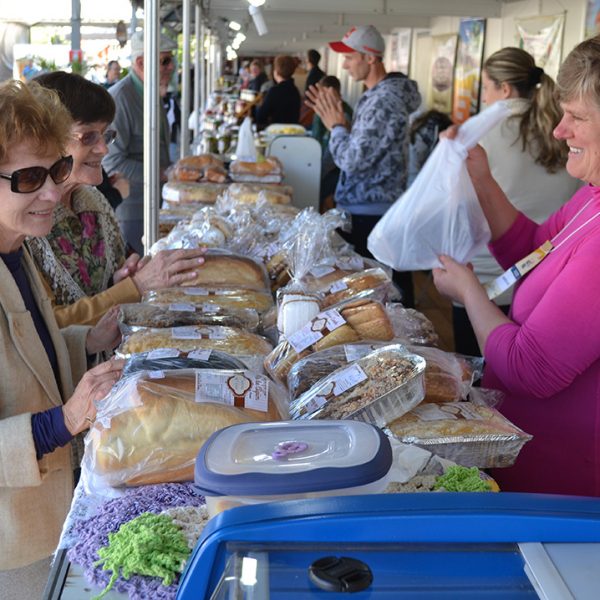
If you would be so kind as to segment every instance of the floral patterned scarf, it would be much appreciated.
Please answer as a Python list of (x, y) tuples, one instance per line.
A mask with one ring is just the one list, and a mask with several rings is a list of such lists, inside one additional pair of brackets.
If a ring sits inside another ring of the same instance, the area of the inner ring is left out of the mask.
[(60, 305), (70, 304), (82, 297), (94, 295), (108, 289), (114, 273), (122, 264), (125, 257), (124, 243), (113, 211), (106, 199), (95, 187), (83, 186), (74, 191), (72, 197), (72, 209), (60, 203), (54, 212), (54, 223), (51, 233), (45, 238), (28, 238), (27, 245), (38, 267), (54, 292), (55, 304)]

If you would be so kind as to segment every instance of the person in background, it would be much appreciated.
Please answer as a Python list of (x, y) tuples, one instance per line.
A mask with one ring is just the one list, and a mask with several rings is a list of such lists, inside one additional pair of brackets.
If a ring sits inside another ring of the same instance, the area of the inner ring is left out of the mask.
[(112, 60), (108, 62), (105, 82), (102, 84), (107, 90), (120, 80), (121, 70), (120, 65), (117, 60)]
[(320, 53), (314, 49), (310, 49), (307, 53), (307, 60), (309, 68), (305, 86), (305, 91), (311, 86), (315, 85), (323, 79), (327, 74), (318, 66), (321, 58)]
[(241, 90), (247, 89), (251, 78), (250, 69), (250, 65), (248, 61), (244, 61), (241, 66), (239, 70), (239, 82)]
[[(565, 168), (568, 150), (563, 140), (555, 139), (551, 133), (561, 118), (561, 110), (554, 96), (555, 82), (538, 67), (530, 54), (520, 48), (506, 47), (492, 54), (484, 63), (482, 75), (482, 101), (489, 106), (500, 100), (505, 101), (511, 112), (510, 116), (498, 125), (481, 140), (480, 144), (486, 150), (492, 174), (515, 208), (537, 223), (543, 222), (581, 187), (581, 182), (570, 175)], [(464, 354), (480, 355), (479, 346), (464, 307), (455, 305), (453, 309), (453, 326), (456, 351)], [(486, 249), (472, 259), (475, 274), (484, 285), (500, 276), (504, 270)], [(510, 290), (493, 300), (505, 313), (509, 311), (512, 295)]]
[(409, 137), (408, 172), (407, 187), (410, 187), (436, 145), (439, 138), (439, 134), (450, 126), (452, 122), (449, 116), (445, 113), (435, 110), (429, 110), (416, 117), (410, 126)]
[[(465, 306), (485, 359), (483, 386), (504, 392), (505, 396), (499, 408), (506, 417), (533, 437), (522, 449), (513, 467), (492, 470), (492, 474), (503, 491), (600, 496), (600, 454), (597, 449), (600, 436), (600, 329), (600, 271), (597, 267), (600, 251), (600, 35), (581, 43), (572, 50), (561, 66), (557, 78), (557, 91), (563, 114), (553, 133), (554, 137), (568, 146), (567, 170), (571, 176), (587, 183), (566, 203), (540, 225), (515, 208), (494, 178), (484, 150), (478, 145), (468, 153), (466, 165), (482, 208), (491, 230), (490, 250), (505, 270), (550, 240), (552, 250), (518, 281), (509, 316), (492, 303), (473, 270), (447, 256), (440, 257), (442, 267), (433, 270), (434, 282), (440, 292)], [(456, 128), (449, 128), (446, 133), (451, 137), (456, 134)]]
[[(355, 81), (364, 83), (366, 90), (355, 107), (353, 123), (347, 121), (341, 101), (333, 89), (313, 86), (306, 91), (308, 102), (330, 132), (329, 149), (335, 163), (341, 171), (335, 194), (335, 200), (338, 207), (348, 211), (352, 219), (352, 232), (343, 236), (362, 256), (372, 257), (367, 248), (368, 235), (381, 217), (406, 188), (408, 143), (408, 115), (420, 106), (421, 97), (416, 83), (400, 73), (387, 73), (382, 62), (385, 46), (382, 36), (373, 26), (352, 27), (340, 41), (330, 43), (331, 49), (344, 55), (343, 67)], [(415, 304), (411, 273), (394, 275), (403, 295), (403, 303), (409, 306)]]
[(167, 90), (166, 93), (162, 96), (162, 100), (169, 128), (170, 142), (170, 158), (172, 162), (176, 162), (178, 158), (179, 148), (178, 144), (181, 127), (181, 112), (176, 93)]
[[(119, 171), (130, 181), (130, 196), (116, 208), (116, 213), (124, 239), (137, 254), (143, 254), (142, 236), (143, 232), (143, 134), (144, 116), (143, 112), (144, 74), (144, 38), (143, 31), (138, 31), (131, 38), (132, 64), (129, 74), (110, 88), (109, 92), (115, 101), (116, 111), (112, 127), (119, 134), (103, 160), (103, 165), (109, 175)], [(162, 33), (160, 37), (159, 76), (159, 86), (166, 89), (175, 68), (173, 53), (177, 48), (177, 43)], [(166, 181), (165, 169), (170, 165), (169, 153), (170, 137), (167, 120), (161, 105), (159, 147), (160, 177), (161, 181)]]
[(273, 123), (298, 123), (300, 113), (301, 97), (294, 83), (293, 74), (296, 67), (296, 63), (292, 56), (280, 55), (274, 59), (273, 73), (276, 84), (268, 90), (264, 99), (256, 111), (256, 121), (258, 129), (263, 129)]
[(74, 120), (65, 149), (73, 158), (73, 170), (63, 185), (61, 201), (54, 212), (52, 229), (48, 236), (31, 238), (25, 242), (43, 276), (55, 308), (55, 316), (61, 328), (72, 324), (93, 325), (111, 308), (119, 303), (138, 302), (145, 291), (177, 285), (191, 276), (180, 272), (198, 265), (202, 252), (197, 250), (187, 250), (184, 255), (176, 251), (163, 251), (149, 261), (140, 261), (139, 255), (133, 254), (126, 261), (124, 244), (113, 211), (104, 197), (95, 187), (102, 179), (101, 162), (118, 133), (108, 127), (115, 115), (115, 104), (110, 94), (102, 87), (76, 74), (57, 71), (40, 76), (34, 81), (56, 92)]
[(23, 244), (26, 237), (47, 236), (52, 226), (52, 213), (61, 200), (62, 186), (72, 170), (72, 158), (64, 153), (72, 119), (56, 94), (34, 83), (26, 85), (19, 81), (9, 81), (0, 86), (0, 351), (3, 371), (0, 380), (0, 535), (3, 550), (0, 556), (0, 596), (5, 600), (40, 599), (49, 574), (51, 554), (56, 548), (73, 494), (73, 472), (79, 465), (72, 462), (70, 445), (75, 436), (88, 429), (96, 414), (95, 402), (103, 398), (120, 376), (124, 361), (106, 362), (86, 372), (88, 356), (114, 347), (120, 339), (115, 312), (108, 315), (94, 328), (76, 326), (60, 331), (36, 268)]
[[(340, 171), (334, 161), (329, 148), (329, 138), (330, 132), (324, 125), (319, 116), (315, 115), (312, 126), (312, 136), (322, 145), (321, 177), (320, 200), (320, 211), (323, 212), (334, 206), (333, 195), (335, 191), (339, 177)], [(341, 102), (344, 113), (347, 122), (351, 124), (353, 113), (352, 109), (341, 97), (341, 84), (338, 78), (334, 76), (324, 76), (317, 85), (322, 87), (334, 89)]]
[(263, 64), (260, 59), (254, 59), (250, 64), (250, 72), (251, 78), (248, 85), (248, 89), (260, 94), (263, 84), (267, 82), (268, 78), (264, 70)]

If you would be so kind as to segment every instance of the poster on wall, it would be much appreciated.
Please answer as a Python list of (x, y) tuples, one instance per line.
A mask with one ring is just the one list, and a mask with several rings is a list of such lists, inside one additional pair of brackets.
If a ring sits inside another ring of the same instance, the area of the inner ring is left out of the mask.
[(534, 58), (537, 66), (542, 68), (551, 78), (556, 79), (562, 58), (562, 45), (565, 17), (565, 13), (557, 15), (543, 16), (519, 19), (515, 19), (517, 45), (531, 54)]
[(587, 3), (585, 30), (585, 37), (586, 39), (594, 36), (600, 34), (600, 0), (588, 0)]
[(459, 29), (457, 55), (455, 68), (452, 119), (457, 123), (461, 123), (479, 111), (480, 84), (485, 36), (485, 19), (461, 19)]
[(390, 35), (389, 54), (386, 53), (386, 62), (385, 67), (388, 72), (399, 72), (408, 75), (410, 64), (410, 56), (412, 33), (412, 29), (405, 28), (400, 30), (396, 30)]
[(452, 110), (452, 89), (454, 68), (456, 56), (457, 40), (457, 36), (453, 34), (451, 35), (432, 36), (432, 46), (430, 76), (429, 80), (427, 96), (427, 106), (431, 109), (450, 114)]

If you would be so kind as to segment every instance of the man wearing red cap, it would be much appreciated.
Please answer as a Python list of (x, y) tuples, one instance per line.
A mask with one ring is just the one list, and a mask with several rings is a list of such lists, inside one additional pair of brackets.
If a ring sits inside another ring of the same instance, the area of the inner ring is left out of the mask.
[[(307, 91), (308, 104), (313, 108), (330, 132), (329, 150), (341, 173), (335, 194), (336, 206), (350, 212), (352, 219), (352, 232), (345, 237), (363, 256), (371, 256), (367, 249), (367, 238), (376, 223), (406, 188), (408, 143), (408, 115), (419, 107), (421, 99), (416, 82), (399, 73), (387, 73), (382, 61), (385, 45), (381, 35), (374, 26), (351, 27), (341, 41), (329, 43), (332, 50), (344, 54), (343, 67), (354, 80), (363, 82), (367, 89), (356, 105), (352, 124), (346, 121), (341, 102), (330, 89), (313, 86)], [(411, 305), (412, 288), (409, 280), (401, 286), (408, 297), (404, 299)]]

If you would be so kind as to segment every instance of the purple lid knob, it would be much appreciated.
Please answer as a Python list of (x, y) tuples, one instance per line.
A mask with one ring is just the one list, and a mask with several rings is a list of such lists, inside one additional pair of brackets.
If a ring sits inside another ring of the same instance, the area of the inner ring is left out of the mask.
[(300, 453), (304, 451), (308, 448), (308, 444), (304, 442), (296, 441), (289, 441), (285, 442), (281, 442), (275, 447), (275, 451), (272, 453), (272, 458), (276, 460), (281, 460), (285, 458), (289, 455)]

